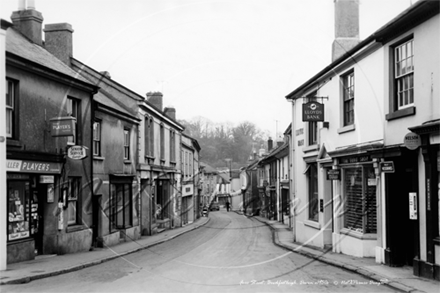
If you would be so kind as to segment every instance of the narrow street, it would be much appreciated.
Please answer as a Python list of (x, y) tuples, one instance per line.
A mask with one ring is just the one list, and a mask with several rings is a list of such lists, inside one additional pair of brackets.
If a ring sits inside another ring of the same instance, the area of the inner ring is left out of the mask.
[(164, 243), (136, 253), (68, 274), (34, 281), (20, 285), (6, 285), (1, 287), (1, 292), (355, 292), (394, 292), (389, 288), (349, 272), (330, 266), (283, 249), (273, 244), (271, 231), (266, 225), (254, 219), (222, 210), (209, 213), (210, 220), (208, 224)]

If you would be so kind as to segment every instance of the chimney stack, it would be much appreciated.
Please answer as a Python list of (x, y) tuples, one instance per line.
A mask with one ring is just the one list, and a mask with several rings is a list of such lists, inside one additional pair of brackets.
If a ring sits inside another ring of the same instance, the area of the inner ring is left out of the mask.
[(34, 43), (41, 46), (42, 44), (42, 26), (43, 18), (41, 13), (35, 10), (35, 2), (30, 0), (27, 7), (24, 0), (20, 0), (19, 3), (18, 11), (14, 11), (11, 16), (11, 19), (15, 29), (17, 30), (29, 39)]
[(359, 0), (334, 0), (335, 4), (335, 39), (332, 46), (332, 62), (339, 58), (354, 47), (360, 42), (359, 37)]
[(268, 152), (270, 152), (272, 150), (273, 146), (273, 141), (269, 136), (268, 143)]
[(147, 101), (160, 111), (162, 111), (163, 103), (163, 97), (162, 93), (158, 92), (149, 92), (145, 95), (147, 96)]
[(67, 23), (58, 23), (56, 24), (50, 24), (46, 25), (44, 30), (45, 34), (45, 48), (52, 54), (64, 63), (70, 67), (71, 63), (71, 57), (73, 57), (73, 45), (72, 36), (73, 30), (71, 25)]
[(164, 114), (170, 118), (174, 120), (176, 120), (176, 111), (174, 107), (165, 107), (164, 110)]

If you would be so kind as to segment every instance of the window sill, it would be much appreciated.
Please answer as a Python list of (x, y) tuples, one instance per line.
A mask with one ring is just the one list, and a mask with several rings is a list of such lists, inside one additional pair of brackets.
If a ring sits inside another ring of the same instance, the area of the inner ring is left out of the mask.
[(132, 161), (130, 160), (124, 159), (124, 164), (127, 164), (128, 165), (132, 164)]
[(337, 130), (338, 134), (346, 133), (347, 132), (354, 131), (356, 127), (355, 128), (355, 124), (350, 124), (352, 125), (343, 126), (345, 127), (340, 128)]
[(8, 138), (7, 139), (7, 146), (22, 147), (22, 143), (20, 141)]
[(71, 225), (73, 226), (68, 226), (67, 229), (66, 233), (67, 231), (67, 233), (79, 231), (84, 230), (84, 225)]
[(98, 156), (94, 156), (93, 159), (94, 160), (100, 161), (104, 161), (105, 159), (105, 157)]
[(304, 223), (305, 226), (308, 226), (316, 229), (319, 230), (321, 229), (321, 226), (319, 222), (317, 222), (310, 220), (305, 220)]
[(340, 232), (342, 234), (344, 234), (358, 239), (365, 240), (376, 240), (377, 238), (377, 234), (365, 234), (361, 232), (356, 231), (345, 228), (342, 228)]
[(303, 149), (302, 149), (304, 153), (315, 151), (317, 151), (319, 148), (318, 144), (314, 144), (316, 145), (312, 145), (303, 147)]
[(416, 108), (415, 106), (411, 106), (411, 107), (406, 108), (392, 112), (386, 115), (386, 120), (388, 121), (405, 117), (415, 115), (416, 113)]

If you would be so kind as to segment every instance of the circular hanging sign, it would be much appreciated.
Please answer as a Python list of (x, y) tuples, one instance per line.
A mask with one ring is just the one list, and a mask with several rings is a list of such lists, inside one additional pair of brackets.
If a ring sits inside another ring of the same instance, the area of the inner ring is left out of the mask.
[(70, 147), (67, 152), (67, 155), (70, 159), (79, 160), (83, 159), (88, 156), (87, 155), (86, 149), (88, 147), (75, 145)]
[(421, 139), (419, 135), (415, 133), (411, 132), (407, 134), (406, 134), (404, 138), (404, 143), (405, 147), (411, 150), (414, 150), (418, 148), (421, 144)]

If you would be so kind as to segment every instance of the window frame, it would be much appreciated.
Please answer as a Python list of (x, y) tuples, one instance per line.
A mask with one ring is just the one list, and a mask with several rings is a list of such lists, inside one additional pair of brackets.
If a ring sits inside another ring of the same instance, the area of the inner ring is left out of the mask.
[[(18, 85), (18, 81), (6, 77), (5, 82), (5, 96), (6, 126), (6, 139), (17, 139), (18, 137)], [(10, 105), (8, 105), (8, 97), (11, 90), (12, 90), (12, 96)], [(8, 111), (10, 111), (12, 116), (8, 119)], [(10, 131), (8, 131), (8, 121), (10, 125)]]
[(123, 131), (124, 142), (123, 143), (123, 159), (126, 160), (130, 160), (130, 137), (131, 137), (130, 133), (130, 129), (128, 128), (124, 128)]
[(174, 130), (172, 129), (170, 129), (170, 162), (176, 163), (176, 145), (175, 136), (176, 134)]
[[(97, 120), (96, 119), (93, 123), (93, 156), (97, 156), (98, 157), (102, 155), (101, 146), (102, 129), (102, 125), (101, 121)], [(98, 128), (95, 128), (95, 126), (98, 126)], [(94, 132), (97, 131), (98, 131), (98, 133)]]
[(160, 126), (160, 158), (161, 160), (165, 160), (165, 128), (163, 123), (161, 123)]
[[(395, 100), (395, 110), (402, 110), (409, 107), (414, 106), (414, 62), (414, 38), (410, 37), (403, 40), (399, 43), (393, 46), (393, 71), (394, 93), (393, 95)], [(408, 80), (406, 79), (409, 78), (411, 82), (408, 82), (408, 87), (401, 90), (400, 87), (400, 81)], [(408, 97), (406, 102), (402, 101), (404, 98), (401, 97), (400, 93), (408, 93)], [(411, 53), (407, 54), (407, 46), (409, 43), (411, 44), (410, 49)], [(411, 61), (409, 67), (408, 69), (407, 61)]]
[[(81, 197), (82, 199), (82, 194), (81, 181), (82, 177), (75, 177), (71, 176), (73, 177), (68, 177), (68, 189), (66, 201), (67, 209), (67, 220), (68, 226), (72, 226), (80, 224), (80, 213), (81, 209), (79, 208), (80, 202)], [(71, 220), (71, 216), (75, 216), (73, 220)]]
[(81, 110), (81, 101), (82, 100), (71, 97), (67, 97), (67, 115), (75, 118), (74, 125), (74, 135), (72, 136), (68, 136), (68, 139), (67, 144), (72, 145), (77, 145), (81, 144), (80, 130)]
[[(344, 127), (350, 125), (354, 125), (355, 117), (355, 79), (354, 70), (352, 69), (341, 76), (342, 92), (342, 123)], [(351, 88), (351, 95), (347, 93)]]

